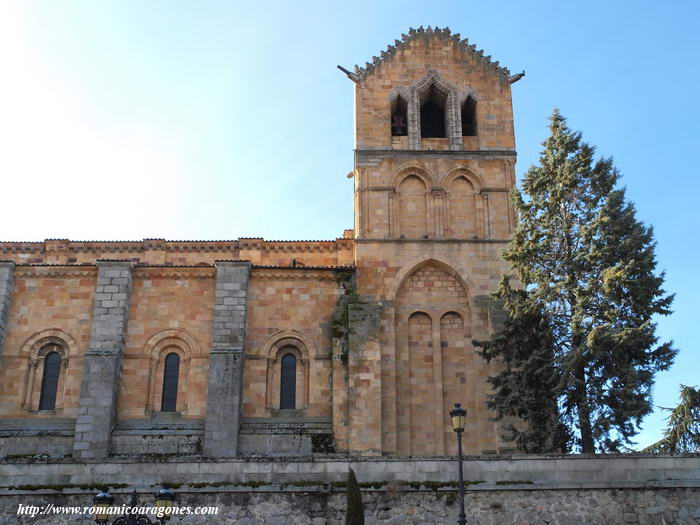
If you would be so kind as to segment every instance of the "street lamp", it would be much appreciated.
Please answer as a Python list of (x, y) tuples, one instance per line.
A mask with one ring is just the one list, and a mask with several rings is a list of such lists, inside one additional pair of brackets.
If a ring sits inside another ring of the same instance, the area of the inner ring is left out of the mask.
[(459, 469), (458, 467), (459, 477), (459, 502), (460, 510), (458, 520), (459, 525), (466, 525), (466, 517), (464, 507), (464, 483), (463, 476), (462, 453), (462, 434), (465, 428), (466, 418), (466, 410), (462, 408), (460, 403), (456, 403), (454, 409), (450, 411), (450, 415), (454, 432), (457, 434), (458, 453)]
[[(175, 496), (175, 492), (167, 488), (162, 488), (155, 494), (158, 521), (163, 524), (171, 518), (171, 513), (167, 509), (174, 506)], [(114, 498), (109, 492), (105, 491), (96, 495), (93, 499), (94, 505), (96, 509), (95, 516), (95, 522), (105, 524), (109, 521), (110, 514), (108, 510), (114, 503)], [(113, 525), (153, 525), (153, 522), (147, 516), (129, 513), (125, 516), (120, 516), (114, 519)], [(137, 507), (137, 501), (136, 492), (134, 491), (131, 496), (129, 505), (132, 510)]]
[(161, 488), (156, 494), (156, 507), (158, 511), (157, 515), (159, 520), (163, 523), (171, 519), (171, 512), (169, 509), (174, 506), (175, 496), (175, 492), (168, 488)]
[(104, 491), (99, 493), (93, 498), (93, 502), (96, 509), (95, 516), (94, 520), (98, 523), (105, 523), (109, 520), (108, 508), (114, 503), (114, 498), (108, 491)]

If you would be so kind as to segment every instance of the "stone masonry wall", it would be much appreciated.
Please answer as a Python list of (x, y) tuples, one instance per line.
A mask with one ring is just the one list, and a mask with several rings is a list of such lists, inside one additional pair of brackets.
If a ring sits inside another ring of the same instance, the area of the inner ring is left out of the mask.
[(10, 261), (0, 261), (0, 360), (2, 359), (5, 337), (7, 329), (7, 324), (14, 285), (14, 276), (15, 264)]
[(213, 340), (209, 360), (208, 394), (205, 424), (204, 454), (211, 457), (229, 457), (238, 455), (238, 435), (241, 415), (243, 372), (244, 368), (247, 303), (251, 263), (234, 261), (219, 261), (217, 265), (216, 285), (213, 327)]
[(246, 334), (246, 357), (244, 381), (243, 416), (248, 417), (270, 417), (273, 410), (279, 409), (280, 395), (280, 363), (282, 355), (290, 348), (299, 356), (296, 373), (297, 379), (296, 409), (302, 411), (305, 417), (331, 417), (333, 395), (331, 377), (331, 336), (330, 323), (335, 311), (339, 288), (336, 273), (331, 270), (293, 270), (289, 269), (253, 268), (249, 296), (249, 309)]
[(80, 404), (75, 429), (74, 456), (81, 458), (104, 458), (109, 455), (111, 434), (115, 423), (116, 413), (116, 403), (121, 373), (122, 355), (128, 322), (129, 302), (132, 286), (132, 273), (133, 267), (131, 263), (112, 261), (98, 262), (98, 275), (94, 298), (90, 345), (84, 361), (80, 394)]
[[(83, 358), (89, 346), (93, 305), (98, 270), (94, 267), (46, 266), (17, 266), (15, 270), (15, 286), (7, 326), (4, 355), (0, 372), (0, 418), (53, 417), (77, 417)], [(53, 414), (41, 414), (37, 413), (42, 370), (37, 367), (37, 357), (43, 347), (58, 339), (64, 342), (65, 348), (56, 401), (56, 408)]]
[(117, 403), (119, 420), (156, 417), (161, 413), (161, 407), (164, 361), (167, 354), (173, 352), (181, 356), (178, 380), (177, 413), (184, 419), (203, 418), (206, 412), (209, 353), (212, 343), (215, 285), (215, 269), (206, 267), (196, 268), (159, 267), (143, 268), (137, 267), (134, 271), (134, 280), (123, 366), (122, 382)]
[[(91, 505), (92, 496), (102, 487), (110, 484), (118, 505), (126, 504), (132, 489), (137, 491), (140, 505), (152, 504), (154, 491), (162, 484), (172, 484), (177, 494), (177, 503), (182, 506), (218, 506), (218, 516), (190, 516), (172, 523), (279, 524), (344, 524), (345, 500), (344, 485), (349, 467), (353, 468), (362, 487), (366, 524), (387, 524), (455, 523), (458, 511), (455, 461), (451, 458), (414, 460), (350, 459), (255, 461), (234, 460), (206, 462), (169, 461), (148, 463), (109, 461), (96, 463), (54, 462), (0, 462), (0, 524), (91, 523), (77, 515), (17, 518), (17, 505)], [(642, 525), (694, 525), (700, 522), (700, 456), (515, 456), (499, 458), (469, 458), (464, 462), (466, 486), (465, 503), (468, 523), (481, 525), (540, 525), (544, 524), (579, 525), (637, 524)]]
[[(498, 488), (486, 491), (468, 490), (465, 496), (466, 518), (469, 525), (542, 525), (546, 524), (569, 525), (619, 525), (627, 524), (650, 525), (695, 525), (700, 522), (700, 486), (673, 488), (661, 488), (530, 490)], [(271, 487), (257, 490), (216, 488), (208, 489), (178, 490), (176, 505), (184, 507), (216, 507), (217, 515), (173, 517), (169, 523), (243, 525), (341, 525), (345, 523), (346, 496), (342, 487)], [(439, 524), (456, 524), (458, 513), (457, 492), (454, 488), (435, 490), (424, 488), (406, 490), (399, 486), (377, 489), (363, 489), (362, 495), (366, 525)], [(53, 516), (17, 517), (18, 506), (90, 506), (95, 491), (68, 490), (58, 494), (54, 491), (35, 490), (27, 492), (0, 491), (0, 524), (44, 525), (65, 524), (88, 525), (94, 523), (93, 517), (73, 513)], [(152, 490), (139, 493), (137, 505), (152, 506), (154, 499)], [(129, 502), (130, 494), (123, 489), (112, 492), (118, 505)]]

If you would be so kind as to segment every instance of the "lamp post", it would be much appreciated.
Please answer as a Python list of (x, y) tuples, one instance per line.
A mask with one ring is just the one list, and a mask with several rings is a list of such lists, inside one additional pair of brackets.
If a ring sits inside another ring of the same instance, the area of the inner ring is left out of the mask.
[[(160, 515), (157, 519), (162, 525), (171, 518), (170, 512), (166, 510), (174, 505), (175, 497), (175, 492), (167, 488), (162, 488), (155, 494), (156, 502), (156, 507)], [(94, 505), (96, 507), (95, 518), (95, 522), (102, 524), (106, 524), (109, 520), (110, 514), (108, 510), (114, 503), (114, 498), (108, 491), (98, 493), (93, 499)], [(113, 525), (153, 525), (153, 522), (147, 516), (135, 514), (129, 514), (125, 516), (120, 516), (114, 519)], [(134, 491), (131, 496), (129, 505), (132, 509), (137, 507), (137, 501), (136, 492)]]
[(156, 507), (158, 510), (159, 519), (163, 524), (171, 518), (170, 508), (174, 506), (175, 496), (175, 492), (169, 488), (161, 488), (156, 494)]
[(457, 434), (458, 454), (459, 468), (458, 466), (459, 478), (459, 510), (458, 525), (466, 525), (466, 518), (464, 506), (464, 483), (463, 476), (462, 453), (462, 434), (465, 428), (466, 416), (466, 410), (462, 408), (460, 403), (456, 403), (455, 408), (451, 410), (450, 415), (454, 432)]

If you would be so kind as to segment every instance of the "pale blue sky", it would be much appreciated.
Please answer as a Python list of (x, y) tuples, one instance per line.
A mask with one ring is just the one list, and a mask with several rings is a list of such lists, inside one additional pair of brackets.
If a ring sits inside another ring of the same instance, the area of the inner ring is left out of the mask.
[[(601, 154), (613, 155), (641, 219), (655, 227), (660, 269), (667, 270), (667, 290), (677, 293), (674, 316), (659, 321), (659, 336), (674, 339), (681, 351), (673, 370), (658, 376), (655, 403), (668, 406), (676, 402), (678, 383), (700, 385), (696, 338), (692, 334), (698, 321), (698, 180), (696, 167), (700, 38), (696, 35), (700, 11), (698, 2), (520, 2), (396, 1), (310, 2), (0, 0), (0, 171), (1, 177), (0, 240), (85, 239), (232, 239), (242, 236), (262, 236), (268, 239), (330, 239), (352, 226), (352, 182), (344, 177), (352, 168), (352, 83), (334, 67), (364, 63), (413, 25), (448, 25), (515, 72), (526, 70), (527, 76), (513, 87), (519, 177), (536, 159), (552, 107), (557, 107)], [(662, 417), (649, 416), (639, 442), (646, 445), (660, 436)]]

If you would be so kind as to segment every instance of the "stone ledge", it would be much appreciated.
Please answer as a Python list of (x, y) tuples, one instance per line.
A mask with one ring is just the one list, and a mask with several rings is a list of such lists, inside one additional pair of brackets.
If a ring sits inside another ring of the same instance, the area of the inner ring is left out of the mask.
[[(51, 460), (36, 462), (18, 460), (0, 462), (0, 477), (6, 485), (81, 484), (127, 483), (131, 485), (193, 482), (238, 484), (251, 482), (270, 483), (316, 482), (321, 483), (343, 482), (351, 466), (362, 482), (411, 481), (451, 482), (456, 479), (455, 458), (407, 459), (327, 457), (321, 458), (298, 457), (258, 458), (240, 458), (205, 462), (198, 458), (117, 459), (83, 462), (67, 460)], [(485, 459), (471, 459), (464, 462), (466, 480), (479, 481), (485, 489), (490, 484), (501, 487), (498, 483), (529, 482), (519, 487), (524, 490), (539, 488), (582, 488), (654, 487), (669, 482), (672, 486), (700, 485), (700, 455), (689, 456), (591, 457), (544, 457)]]

